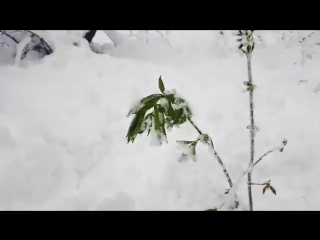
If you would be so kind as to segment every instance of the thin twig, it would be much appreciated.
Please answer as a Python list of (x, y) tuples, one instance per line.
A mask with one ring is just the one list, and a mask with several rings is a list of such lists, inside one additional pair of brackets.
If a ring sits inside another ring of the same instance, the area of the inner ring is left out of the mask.
[(282, 142), (282, 146), (280, 147), (275, 148), (270, 150), (264, 154), (256, 161), (255, 162), (252, 167), (253, 169), (261, 160), (262, 162), (262, 159), (271, 153), (275, 151), (279, 151), (282, 152), (284, 148), (287, 144), (288, 140), (287, 142), (287, 139), (284, 139)]
[[(237, 188), (240, 183), (242, 178), (247, 174), (251, 173), (252, 172), (254, 167), (266, 156), (271, 153), (278, 150), (281, 152), (282, 152), (284, 148), (287, 144), (287, 140), (285, 138), (282, 143), (283, 145), (281, 147), (275, 148), (271, 150), (270, 150), (261, 157), (253, 164), (249, 164), (246, 171), (244, 171), (237, 181), (234, 183), (233, 188), (232, 188), (229, 190), (229, 194), (233, 191), (237, 191), (234, 188)], [(267, 185), (265, 184), (251, 183), (250, 185)], [(220, 207), (219, 209), (221, 209), (225, 204), (224, 202)]]
[(199, 134), (200, 135), (204, 134), (202, 132), (190, 118), (188, 118), (188, 120), (191, 124), (197, 131)]
[(21, 54), (21, 59), (24, 59), (26, 56), (28, 51), (29, 43), (24, 47), (23, 52), (22, 56)]
[(300, 43), (304, 42), (307, 38), (311, 37), (315, 32), (313, 32), (311, 33), (305, 37), (301, 39), (303, 40), (300, 41)]
[[(210, 146), (213, 151), (214, 155), (216, 158), (218, 162), (222, 168), (225, 176), (226, 177), (228, 182), (231, 188), (233, 185), (230, 175), (229, 177), (229, 175), (227, 170), (225, 166), (217, 152), (214, 147), (214, 145), (211, 139), (210, 144)], [(197, 131), (200, 135), (204, 134), (202, 132), (193, 121), (189, 118), (188, 119), (188, 120), (191, 124)]]
[(269, 150), (269, 151), (260, 157), (253, 165), (254, 168), (264, 157), (273, 152), (275, 151), (273, 150)]
[(251, 185), (257, 185), (261, 186), (262, 185), (266, 185), (266, 183), (251, 183)]
[(48, 55), (54, 52), (53, 51), (52, 49), (46, 41), (41, 37), (35, 33), (29, 30), (21, 30), (19, 31), (24, 31), (30, 33), (30, 34), (39, 38), (41, 43), (49, 49), (44, 48)]
[[(233, 185), (231, 178), (228, 172), (226, 167), (222, 161), (219, 155), (215, 149), (213, 143), (211, 139), (210, 141), (210, 145), (209, 145), (211, 149), (212, 150), (214, 155), (217, 160), (223, 171), (224, 175), (229, 183), (230, 189), (232, 189)], [(191, 124), (197, 131), (200, 135), (204, 134), (202, 132), (194, 122), (189, 118), (188, 119), (188, 120)], [(238, 208), (239, 204), (239, 202), (237, 198), (237, 196), (235, 193), (235, 208)], [(225, 204), (222, 204), (219, 209), (223, 207), (222, 206)]]
[(3, 35), (7, 36), (8, 37), (14, 41), (14, 42), (18, 44), (19, 43), (15, 38), (8, 34), (3, 30), (0, 30), (0, 31), (2, 34)]
[(232, 189), (233, 185), (230, 175), (229, 177), (229, 175), (227, 170), (225, 166), (220, 157), (216, 151), (213, 144), (212, 139), (210, 142), (210, 146), (213, 151), (214, 154), (218, 162), (222, 168), (225, 176), (226, 177), (229, 184)]

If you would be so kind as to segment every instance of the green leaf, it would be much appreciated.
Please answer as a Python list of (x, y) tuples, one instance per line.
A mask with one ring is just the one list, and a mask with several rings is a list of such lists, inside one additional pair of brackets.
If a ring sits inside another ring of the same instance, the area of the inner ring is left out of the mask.
[(164, 93), (165, 89), (163, 81), (160, 75), (158, 83), (160, 91), (163, 93)]
[(170, 94), (165, 95), (165, 97), (169, 103), (173, 103), (175, 99), (174, 94), (170, 93)]
[(162, 97), (164, 97), (164, 95), (160, 94), (154, 94), (150, 95), (142, 99), (141, 98), (141, 103), (144, 104), (150, 101), (151, 100), (157, 99), (158, 100)]
[(148, 136), (150, 132), (152, 127), (153, 116), (153, 112), (150, 113), (145, 116), (145, 117), (141, 126), (141, 128), (139, 132), (139, 134), (141, 134), (145, 132), (145, 130), (148, 130)]
[(127, 135), (127, 142), (129, 143), (131, 141), (133, 143), (137, 135), (140, 131), (142, 123), (143, 123), (144, 117), (144, 116), (146, 112), (144, 109), (141, 109), (135, 116), (132, 121), (128, 130)]
[(160, 132), (165, 136), (166, 142), (168, 142), (167, 140), (167, 136), (165, 126), (166, 120), (165, 122), (164, 108), (162, 108), (162, 107), (158, 105), (159, 122)]
[(263, 194), (265, 194), (265, 192), (268, 187), (269, 186), (265, 186), (263, 189)]
[(146, 111), (150, 109), (163, 97), (165, 97), (161, 94), (152, 94), (140, 100), (140, 104), (135, 106), (132, 108), (130, 110), (127, 115), (127, 117), (131, 114), (135, 114), (139, 111), (144, 108)]
[(276, 191), (271, 185), (269, 188), (272, 192), (275, 196), (276, 195)]
[[(165, 95), (166, 100), (167, 100), (169, 105), (165, 111), (165, 113), (167, 117), (167, 127), (179, 126), (185, 122), (186, 122), (187, 118), (191, 118), (192, 114), (190, 107), (187, 105), (185, 100), (179, 97), (175, 97), (175, 95), (173, 94), (167, 94), (169, 95)], [(186, 105), (178, 109), (174, 109), (172, 105), (173, 104), (179, 105), (184, 104)]]
[(126, 138), (127, 138), (127, 139), (128, 144), (131, 140), (132, 142), (134, 141), (133, 134), (134, 131), (139, 120), (139, 115), (135, 115), (135, 116), (132, 121), (129, 127)]
[(155, 129), (154, 127), (158, 140), (161, 141), (161, 137), (160, 132), (161, 134), (160, 124), (159, 113), (158, 109), (158, 105), (155, 105), (154, 108), (154, 119)]
[(159, 124), (160, 126), (159, 120), (158, 107), (156, 104), (154, 107), (154, 116), (155, 130), (159, 130)]

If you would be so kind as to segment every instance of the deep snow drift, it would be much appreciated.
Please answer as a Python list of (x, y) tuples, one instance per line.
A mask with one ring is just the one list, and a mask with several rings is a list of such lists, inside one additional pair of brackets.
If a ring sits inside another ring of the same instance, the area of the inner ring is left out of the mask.
[[(110, 41), (102, 47), (95, 44), (104, 54), (93, 53), (85, 41), (74, 47), (64, 32), (48, 32), (55, 49), (53, 54), (37, 61), (27, 60), (14, 65), (7, 52), (0, 52), (0, 209), (115, 210), (203, 210), (220, 206), (225, 200), (224, 192), (228, 185), (220, 167), (205, 146), (198, 146), (198, 161), (178, 162), (181, 152), (175, 140), (193, 140), (198, 136), (196, 131), (187, 123), (179, 129), (174, 129), (168, 133), (169, 143), (162, 146), (154, 146), (146, 136), (138, 136), (134, 144), (127, 144), (125, 136), (131, 119), (125, 116), (134, 102), (147, 95), (158, 92), (157, 79), (161, 75), (167, 88), (175, 89), (189, 101), (194, 112), (194, 120), (201, 129), (212, 137), (216, 148), (233, 179), (237, 179), (246, 168), (249, 160), (249, 101), (243, 82), (247, 80), (246, 63), (245, 57), (235, 52), (236, 40), (231, 34), (220, 38), (215, 31), (171, 31), (168, 36), (162, 37), (158, 34), (150, 34), (148, 43), (138, 37), (129, 37), (122, 45), (114, 47)], [(257, 166), (253, 174), (253, 182), (261, 183), (270, 179), (277, 192), (276, 196), (269, 192), (262, 194), (262, 186), (253, 187), (254, 210), (320, 210), (319, 176), (320, 102), (316, 89), (320, 83), (320, 59), (316, 54), (301, 65), (301, 47), (294, 45), (288, 47), (277, 39), (273, 32), (265, 32), (263, 36), (267, 43), (256, 46), (252, 61), (254, 82), (257, 86), (255, 93), (255, 108), (256, 123), (260, 130), (256, 137), (256, 159), (271, 148), (279, 145), (285, 137), (289, 141), (283, 153), (273, 153)], [(238, 194), (242, 210), (247, 209), (247, 198), (246, 179), (241, 182)], [(104, 42), (103, 33), (99, 33), (95, 41)]]

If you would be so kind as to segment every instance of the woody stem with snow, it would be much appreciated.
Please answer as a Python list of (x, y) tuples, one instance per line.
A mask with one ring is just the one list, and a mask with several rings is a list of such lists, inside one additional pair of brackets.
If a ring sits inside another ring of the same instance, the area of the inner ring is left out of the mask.
[(36, 36), (40, 41), (46, 48), (44, 48), (44, 49), (48, 55), (53, 53), (53, 51), (49, 44), (41, 37), (32, 31), (28, 30), (17, 30), (21, 32), (26, 32), (31, 34), (31, 36)]
[[(254, 159), (255, 147), (255, 143), (254, 136), (255, 138), (254, 130), (255, 132), (254, 113), (254, 109), (253, 92), (253, 88), (249, 89), (249, 96), (250, 116), (250, 159), (249, 164), (253, 166)], [(248, 172), (248, 178), (247, 183), (248, 187), (249, 207), (250, 211), (253, 211), (253, 207), (252, 188), (252, 184), (251, 186), (252, 180), (252, 171)], [(252, 72), (251, 61), (251, 52), (247, 52), (246, 56), (247, 58), (248, 79), (248, 83), (252, 86), (253, 86)]]
[[(257, 160), (253, 163), (251, 164), (250, 162), (249, 164), (246, 171), (244, 171), (238, 180), (233, 184), (233, 188), (237, 188), (242, 178), (247, 174), (251, 173), (256, 165), (262, 161), (265, 157), (274, 152), (278, 150), (278, 151), (282, 152), (287, 144), (287, 140), (285, 138), (282, 143), (282, 146), (274, 148), (268, 151), (264, 154)], [(265, 183), (261, 184), (257, 183), (252, 183), (251, 181), (251, 186), (258, 185), (265, 185)], [(235, 192), (237, 191), (231, 188), (229, 191), (229, 195), (231, 191), (235, 191)], [(223, 203), (220, 208), (226, 204), (224, 203)]]
[[(220, 157), (216, 151), (213, 144), (212, 140), (210, 140), (210, 145), (209, 145), (213, 152), (215, 157), (217, 160), (219, 164), (222, 168), (225, 176), (231, 188), (233, 187), (233, 184), (230, 175), (229, 175), (227, 170), (225, 166)], [(188, 119), (188, 120), (191, 124), (196, 130), (200, 135), (204, 134), (202, 132), (193, 121), (189, 118)]]

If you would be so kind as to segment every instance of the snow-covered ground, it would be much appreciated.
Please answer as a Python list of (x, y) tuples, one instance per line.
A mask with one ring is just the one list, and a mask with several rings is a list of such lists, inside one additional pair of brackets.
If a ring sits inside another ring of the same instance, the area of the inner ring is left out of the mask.
[[(228, 184), (218, 163), (202, 144), (197, 149), (198, 161), (178, 162), (181, 152), (175, 140), (194, 140), (199, 135), (188, 123), (168, 133), (168, 144), (155, 147), (147, 136), (138, 136), (134, 144), (127, 144), (126, 135), (131, 119), (126, 116), (131, 105), (144, 96), (158, 92), (158, 79), (161, 74), (167, 88), (176, 90), (190, 102), (194, 112), (194, 120), (203, 131), (211, 136), (217, 150), (234, 180), (238, 178), (248, 165), (250, 144), (249, 135), (249, 97), (242, 82), (247, 81), (246, 59), (235, 51), (236, 39), (231, 33), (221, 37), (214, 31), (171, 31), (167, 37), (162, 37), (157, 33), (151, 33), (146, 44), (142, 34), (126, 38), (125, 42), (117, 47), (100, 31), (93, 42), (104, 43), (103, 54), (93, 53), (85, 41), (74, 47), (62, 30), (48, 33), (56, 49), (53, 54), (37, 61), (22, 61), (15, 64), (9, 58), (10, 53), (0, 50), (0, 209), (7, 210), (200, 210), (218, 207), (224, 202)], [(260, 130), (256, 137), (256, 159), (269, 150), (279, 145), (285, 137), (289, 141), (283, 153), (272, 153), (257, 166), (253, 173), (253, 182), (261, 183), (270, 179), (277, 192), (276, 196), (269, 191), (263, 195), (261, 186), (253, 186), (254, 210), (320, 210), (319, 176), (320, 170), (320, 94), (315, 90), (320, 83), (320, 59), (316, 54), (301, 66), (302, 49), (298, 45), (288, 46), (278, 40), (274, 32), (263, 32), (266, 45), (257, 45), (252, 59), (253, 77), (257, 87), (254, 94), (256, 123)], [(240, 210), (247, 210), (247, 196), (246, 177), (240, 184), (238, 195), (241, 205)]]

